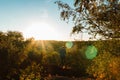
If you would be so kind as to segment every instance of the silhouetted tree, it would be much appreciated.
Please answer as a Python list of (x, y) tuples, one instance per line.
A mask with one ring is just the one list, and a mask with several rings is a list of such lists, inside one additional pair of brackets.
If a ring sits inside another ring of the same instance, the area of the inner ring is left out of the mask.
[(1, 64), (0, 69), (0, 79), (10, 79), (14, 77), (17, 77), (15, 78), (19, 77), (19, 66), (22, 62), (25, 57), (24, 58), (25, 53), (24, 55), (25, 46), (26, 47), (28, 43), (27, 40), (25, 41), (22, 35), (22, 33), (15, 31), (9, 31), (7, 32), (0, 32), (0, 66)]
[(67, 20), (71, 20), (73, 21), (75, 25), (72, 30), (72, 33), (77, 33), (86, 31), (90, 34), (93, 35), (94, 39), (96, 36), (96, 35), (100, 35), (105, 38), (120, 38), (120, 0), (75, 0), (73, 4), (75, 5), (73, 7), (69, 7), (72, 6), (66, 3), (64, 3), (59, 0), (59, 1), (54, 2), (57, 3), (59, 8), (60, 8), (61, 11), (60, 15), (62, 19), (66, 21)]

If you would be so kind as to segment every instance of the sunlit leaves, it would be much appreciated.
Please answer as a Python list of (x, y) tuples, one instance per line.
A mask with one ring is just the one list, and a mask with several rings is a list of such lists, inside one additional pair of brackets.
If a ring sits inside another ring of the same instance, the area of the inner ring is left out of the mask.
[(120, 58), (110, 54), (111, 53), (105, 52), (103, 54), (99, 54), (99, 56), (94, 59), (91, 65), (91, 66), (88, 67), (87, 71), (90, 75), (94, 76), (97, 80), (105, 79), (106, 80), (114, 80), (112, 79), (117, 80), (118, 80), (119, 77), (120, 79), (120, 75), (117, 73), (120, 73), (120, 68), (118, 67), (120, 64), (119, 65), (120, 59)]
[[(87, 73), (95, 78), (99, 80), (119, 80), (120, 78), (120, 40), (118, 39), (113, 39), (101, 41), (102, 40), (96, 41), (72, 41), (66, 42), (68, 41), (49, 41), (37, 40), (37, 41), (31, 38), (32, 39), (24, 40), (24, 39), (21, 33), (17, 32), (13, 32), (11, 31), (9, 32), (0, 32), (0, 65), (3, 65), (1, 66), (0, 67), (0, 79), (5, 80), (13, 80), (11, 79), (20, 80), (18, 79), (22, 80), (27, 79), (25, 80), (32, 79), (38, 79), (38, 80), (42, 77), (45, 77), (42, 75), (46, 75), (48, 74), (46, 68), (45, 69), (44, 66), (45, 64), (50, 69), (51, 73), (56, 73), (53, 66), (51, 68), (47, 65), (56, 65), (54, 66), (59, 67), (60, 63), (60, 54), (59, 50), (61, 47), (66, 45), (65, 65), (65, 68), (68, 68), (74, 70), (75, 74), (71, 72), (72, 76), (78, 74), (78, 76), (82, 75), (86, 77), (87, 75), (85, 70), (87, 69)], [(90, 54), (88, 56), (89, 59), (86, 59), (86, 53)], [(91, 46), (87, 46), (90, 45), (92, 44), (96, 47)], [(91, 54), (93, 54), (94, 56), (93, 55), (91, 59)], [(100, 33), (101, 33), (101, 31), (97, 31)], [(79, 31), (78, 27), (74, 27), (77, 28)], [(70, 74), (66, 74), (64, 75), (68, 75)], [(43, 67), (44, 68), (44, 72), (43, 69)], [(97, 51), (97, 55), (96, 53)]]
[(6, 32), (0, 32), (0, 65), (2, 65), (2, 67), (0, 67), (0, 72), (1, 70), (0, 75), (0, 79), (11, 79), (11, 75), (12, 76), (16, 75), (17, 78), (18, 75), (18, 71), (19, 73), (18, 67), (22, 62), (23, 61), (25, 57), (23, 57), (24, 55), (24, 51), (25, 47), (28, 43), (27, 44), (25, 40), (24, 42), (24, 39), (22, 35), (22, 33), (15, 31), (10, 31)]
[(61, 64), (60, 63), (60, 54), (57, 52), (54, 51), (48, 54), (45, 54), (43, 58), (43, 63), (45, 64), (52, 65), (50, 64), (54, 65), (56, 64), (57, 65)]
[(68, 21), (72, 19), (75, 25), (76, 26), (77, 26), (81, 25), (82, 27), (81, 29), (78, 27), (73, 27), (72, 33), (73, 31), (73, 33), (77, 32), (77, 33), (81, 32), (81, 30), (86, 30), (92, 35), (96, 37), (97, 33), (98, 34), (104, 37), (105, 38), (120, 38), (120, 22), (119, 24), (120, 18), (120, 1), (118, 0), (75, 0), (73, 4), (74, 4), (74, 7), (72, 8), (67, 4), (60, 1), (56, 1), (56, 2), (61, 10), (61, 18), (66, 21), (67, 19)]
[(79, 4), (80, 0), (75, 0), (74, 6), (77, 6)]
[(84, 27), (80, 24), (75, 26), (74, 26), (72, 30), (73, 33), (78, 32), (76, 33), (82, 32), (82, 30)]
[(63, 20), (70, 18), (69, 17), (68, 11), (64, 11), (64, 9), (61, 13), (61, 17), (63, 17)]
[(20, 76), (20, 80), (40, 80), (41, 78), (41, 73), (40, 75), (42, 68), (40, 65), (41, 64), (36, 64), (35, 62), (33, 63), (29, 66), (23, 70), (19, 71), (21, 72)]

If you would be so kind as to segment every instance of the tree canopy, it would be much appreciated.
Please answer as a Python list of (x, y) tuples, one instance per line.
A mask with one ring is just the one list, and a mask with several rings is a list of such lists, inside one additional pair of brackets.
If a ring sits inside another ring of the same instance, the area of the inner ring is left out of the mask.
[(72, 28), (72, 33), (86, 32), (87, 30), (87, 33), (93, 35), (93, 36), (95, 39), (97, 35), (101, 36), (103, 38), (120, 38), (120, 0), (74, 0), (73, 7), (70, 7), (72, 6), (59, 0), (59, 1), (54, 2), (58, 5), (58, 6), (61, 12), (60, 15), (63, 20), (66, 21), (72, 20), (74, 23), (73, 30)]
[[(49, 79), (48, 75), (50, 74), (53, 75), (49, 78), (51, 78), (57, 74), (59, 76), (63, 76), (70, 77), (74, 76), (75, 78), (82, 77), (86, 78), (86, 79), (91, 76), (91, 80), (93, 78), (99, 80), (119, 80), (120, 78), (120, 45), (120, 40), (118, 39), (107, 40), (99, 41), (72, 41), (74, 42), (68, 41), (57, 41), (37, 40), (32, 39), (34, 38), (26, 39), (24, 38), (21, 32), (14, 31), (10, 31), (4, 32), (0, 31), (0, 80), (38, 80)], [(61, 48), (62, 46), (66, 46), (65, 51), (66, 56), (64, 54), (61, 56), (65, 57), (64, 62), (65, 67), (64, 70), (61, 66), (61, 57), (60, 53), (62, 49)]]

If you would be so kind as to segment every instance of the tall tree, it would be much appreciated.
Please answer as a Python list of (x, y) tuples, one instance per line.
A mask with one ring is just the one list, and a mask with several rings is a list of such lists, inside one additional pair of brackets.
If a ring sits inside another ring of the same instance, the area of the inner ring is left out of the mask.
[(72, 33), (77, 33), (86, 31), (90, 34), (93, 35), (94, 39), (95, 38), (97, 34), (98, 35), (105, 38), (120, 38), (120, 0), (74, 0), (74, 6), (72, 7), (70, 7), (70, 5), (66, 3), (60, 2), (62, 1), (57, 1), (55, 2), (58, 6), (61, 12), (60, 15), (62, 19), (66, 21), (67, 20), (72, 20), (74, 22), (75, 26), (73, 26)]
[(0, 32), (0, 66), (1, 64), (0, 69), (0, 80), (7, 79), (9, 79), (13, 77), (13, 76), (20, 75), (18, 74), (19, 70), (19, 66), (22, 62), (23, 58), (24, 60), (24, 54), (25, 56), (24, 52), (25, 48), (29, 43), (29, 42), (28, 40), (24, 40), (24, 36), (23, 38), (22, 33), (15, 31), (9, 31), (7, 32)]

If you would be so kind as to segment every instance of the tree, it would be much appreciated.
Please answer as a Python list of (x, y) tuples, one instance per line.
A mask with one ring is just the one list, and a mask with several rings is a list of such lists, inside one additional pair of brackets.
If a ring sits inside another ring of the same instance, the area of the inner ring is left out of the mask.
[(120, 56), (115, 56), (109, 53), (104, 51), (103, 54), (99, 54), (96, 58), (92, 60), (92, 64), (88, 67), (86, 71), (87, 71), (88, 74), (94, 76), (92, 77), (96, 78), (96, 80), (119, 80), (120, 78), (120, 73), (119, 75), (120, 71)]
[(74, 5), (72, 9), (69, 4), (61, 2), (62, 1), (57, 1), (55, 2), (58, 6), (61, 11), (60, 15), (61, 17), (64, 21), (68, 20), (68, 21), (72, 19), (73, 23), (74, 21), (74, 26), (72, 30), (72, 33), (86, 32), (87, 30), (88, 34), (94, 35), (93, 36), (95, 39), (97, 35), (98, 35), (104, 38), (120, 38), (120, 0), (75, 0), (74, 3)]
[(23, 56), (25, 56), (24, 52), (26, 51), (24, 51), (27, 46), (29, 43), (29, 41), (28, 40), (24, 40), (24, 37), (23, 37), (21, 32), (13, 31), (10, 31), (6, 32), (0, 32), (0, 66), (1, 64), (0, 69), (0, 79), (10, 79), (14, 77), (17, 79), (19, 76), (19, 67), (22, 62), (23, 61), (25, 57)]
[(31, 62), (33, 63), (29, 66), (28, 66), (24, 69), (19, 72), (21, 72), (20, 76), (20, 80), (41, 80), (42, 76), (41, 75), (42, 68), (40, 64), (36, 64), (35, 62)]

